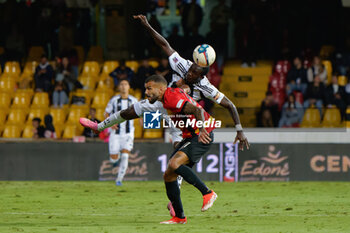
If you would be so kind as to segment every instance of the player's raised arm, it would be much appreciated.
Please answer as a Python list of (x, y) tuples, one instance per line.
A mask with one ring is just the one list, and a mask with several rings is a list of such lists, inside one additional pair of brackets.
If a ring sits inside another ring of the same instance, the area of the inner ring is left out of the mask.
[[(204, 122), (205, 120), (204, 113), (204, 109), (197, 107), (189, 102), (186, 102), (182, 110), (184, 114), (190, 114), (194, 115), (197, 121), (201, 121)], [(200, 127), (202, 128), (199, 128), (200, 132), (198, 137), (198, 141), (203, 143), (205, 144), (209, 144), (211, 140), (209, 134), (204, 127)]]
[(235, 144), (238, 140), (239, 142), (239, 149), (242, 150), (243, 150), (244, 146), (248, 149), (249, 149), (249, 143), (245, 135), (244, 136), (242, 125), (241, 126), (239, 115), (237, 109), (233, 103), (225, 96), (221, 101), (220, 104), (222, 106), (228, 110), (235, 124), (237, 132), (237, 135), (234, 142)]
[(154, 40), (157, 45), (161, 47), (164, 52), (169, 56), (175, 52), (175, 51), (169, 44), (166, 39), (162, 36), (156, 31), (155, 31), (149, 23), (145, 15), (137, 15), (132, 17), (135, 19), (139, 19), (142, 24), (148, 31)]

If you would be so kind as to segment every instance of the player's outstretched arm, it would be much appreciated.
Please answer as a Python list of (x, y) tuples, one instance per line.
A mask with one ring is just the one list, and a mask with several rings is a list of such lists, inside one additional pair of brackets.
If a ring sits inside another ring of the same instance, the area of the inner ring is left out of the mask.
[(98, 124), (98, 131), (102, 131), (107, 128), (111, 127), (114, 125), (119, 124), (125, 121), (126, 120), (130, 120), (135, 119), (140, 117), (136, 114), (136, 113), (133, 105), (128, 108), (124, 110), (119, 111), (108, 116), (105, 120)]
[[(197, 121), (201, 121), (204, 123), (205, 120), (204, 115), (204, 110), (201, 108), (197, 107), (189, 102), (186, 102), (182, 110), (184, 114), (190, 114), (194, 115)], [(203, 143), (205, 144), (209, 144), (211, 140), (209, 134), (204, 127), (198, 129), (200, 130), (198, 141)]]
[(137, 15), (132, 17), (135, 19), (139, 19), (142, 24), (148, 31), (154, 40), (156, 44), (162, 48), (162, 49), (167, 55), (168, 56), (172, 55), (175, 51), (174, 48), (173, 50), (167, 41), (167, 40), (156, 31), (155, 31), (149, 23), (145, 15)]
[(234, 122), (236, 127), (237, 133), (234, 143), (237, 143), (235, 142), (239, 141), (239, 149), (242, 150), (244, 149), (244, 145), (248, 150), (249, 148), (249, 143), (246, 136), (244, 135), (242, 126), (241, 125), (239, 115), (237, 109), (233, 103), (225, 96), (221, 101), (220, 104), (222, 106), (228, 110)]

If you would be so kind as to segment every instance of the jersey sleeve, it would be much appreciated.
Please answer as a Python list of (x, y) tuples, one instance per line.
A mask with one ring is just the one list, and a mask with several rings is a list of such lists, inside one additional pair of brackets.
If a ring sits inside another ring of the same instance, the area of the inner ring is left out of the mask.
[(111, 114), (113, 110), (113, 104), (115, 100), (116, 97), (114, 97), (110, 99), (105, 109), (105, 112), (109, 114)]
[(204, 77), (199, 83), (194, 85), (195, 87), (195, 89), (197, 89), (207, 98), (218, 104), (220, 104), (225, 95), (218, 90), (215, 86), (211, 84), (207, 77)]
[(188, 71), (192, 64), (192, 62), (183, 58), (176, 52), (173, 53), (173, 54), (169, 56), (169, 63), (173, 71), (175, 71), (182, 79)]
[(182, 109), (185, 104), (188, 100), (182, 93), (179, 92), (182, 91), (178, 88), (174, 89), (172, 88), (168, 88), (164, 95), (164, 108), (171, 110), (171, 111), (176, 113), (181, 112)]

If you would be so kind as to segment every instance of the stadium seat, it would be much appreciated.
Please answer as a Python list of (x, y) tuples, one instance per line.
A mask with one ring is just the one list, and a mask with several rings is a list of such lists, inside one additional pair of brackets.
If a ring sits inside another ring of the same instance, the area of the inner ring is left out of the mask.
[(3, 74), (8, 74), (12, 76), (19, 77), (19, 76), (21, 72), (20, 66), (18, 62), (16, 61), (9, 61), (5, 63), (5, 68), (4, 66)]
[(310, 108), (305, 111), (301, 125), (301, 127), (306, 128), (312, 128), (319, 127), (320, 125), (321, 118), (319, 110), (315, 108)]
[(33, 126), (30, 124), (29, 124), (25, 125), (25, 126), (22, 133), (22, 138), (32, 138), (33, 136)]
[(22, 129), (21, 125), (17, 124), (16, 125), (12, 124), (8, 124), (10, 125), (5, 125), (2, 136), (4, 138), (20, 138)]
[(5, 123), (6, 118), (9, 111), (9, 110), (8, 108), (4, 108), (0, 107), (0, 125), (4, 125)]
[(34, 90), (32, 89), (17, 89), (15, 93), (25, 93), (31, 97), (29, 98), (32, 98), (34, 94)]
[(117, 61), (105, 61), (102, 69), (102, 73), (105, 74), (109, 75), (109, 74), (119, 66), (119, 62)]
[(28, 63), (27, 61), (23, 70), (23, 74), (34, 75), (37, 65), (38, 67), (39, 62), (35, 61), (29, 61)]
[(64, 124), (54, 124), (55, 131), (57, 139), (63, 138), (62, 137), (62, 133), (65, 127)]
[(67, 123), (75, 124), (79, 124), (79, 118), (84, 117), (86, 117), (88, 114), (88, 108), (82, 107), (76, 106), (78, 107), (71, 107), (68, 114)]
[(332, 65), (331, 61), (327, 60), (323, 60), (322, 63), (324, 65), (327, 72), (327, 76), (328, 84), (331, 83), (332, 75)]
[(129, 93), (133, 96), (139, 100), (141, 100), (142, 96), (141, 90), (139, 89), (130, 89)]
[(101, 78), (102, 78), (100, 75), (100, 80), (98, 82), (97, 86), (97, 90), (111, 89), (112, 91), (114, 88), (114, 82), (113, 78), (109, 77), (105, 77), (102, 81)]
[(89, 76), (98, 77), (98, 76), (100, 72), (100, 68), (98, 62), (94, 61), (88, 61), (86, 62), (85, 62), (83, 67), (82, 76)]
[(107, 107), (106, 106), (107, 104), (110, 99), (112, 94), (107, 92), (96, 92), (92, 102), (92, 107), (97, 108)]
[(67, 110), (63, 108), (57, 108), (51, 107), (49, 112), (53, 118), (53, 123), (56, 124), (63, 124), (66, 120), (67, 114)]
[(149, 65), (153, 67), (155, 69), (159, 66), (159, 62), (155, 60), (150, 60), (149, 63)]
[(334, 46), (330, 45), (323, 45), (320, 50), (320, 57), (323, 58), (327, 58), (334, 52), (335, 48)]
[(136, 73), (138, 69), (139, 65), (138, 61), (132, 60), (128, 60), (130, 61), (126, 61), (126, 63), (125, 63), (127, 67), (128, 67)]
[(76, 136), (79, 136), (78, 130), (78, 126), (74, 124), (67, 124), (69, 125), (65, 125), (63, 132), (62, 138), (66, 139), (70, 139)]
[(28, 110), (26, 109), (10, 109), (10, 111), (8, 115), (8, 118), (6, 124), (12, 124), (10, 123), (17, 124), (23, 124), (25, 122), (27, 115)]
[(339, 109), (335, 108), (328, 108), (330, 109), (326, 109), (326, 111), (325, 111), (322, 123), (322, 127), (330, 128), (335, 127), (340, 127), (342, 126), (341, 121), (341, 117)]
[(105, 108), (96, 108), (96, 118), (101, 121), (103, 121), (105, 118), (104, 114), (105, 112)]
[(163, 136), (163, 130), (161, 129), (145, 129), (144, 131), (143, 138), (151, 139), (152, 138), (162, 138)]
[(13, 93), (15, 91), (16, 87), (16, 81), (14, 79), (6, 77), (1, 77), (0, 80), (0, 92), (8, 92)]
[(338, 76), (338, 82), (339, 86), (345, 86), (346, 85), (348, 81), (346, 76)]
[(44, 47), (38, 46), (33, 46), (29, 49), (28, 58), (27, 56), (27, 61), (39, 61), (42, 55), (46, 53), (45, 52), (43, 48)]
[(11, 107), (14, 108), (19, 108), (24, 107), (28, 108), (30, 106), (31, 100), (31, 95), (29, 93), (23, 92), (17, 92), (17, 90), (13, 98), (13, 102)]
[(40, 118), (42, 122), (43, 123), (44, 123), (44, 119), (45, 115), (47, 115), (49, 112), (49, 108), (31, 108), (29, 111), (27, 120), (27, 124), (31, 123), (32, 121), (32, 119), (36, 118)]
[(37, 108), (40, 107), (45, 107), (45, 108), (49, 107), (49, 101), (50, 103), (48, 93), (44, 92), (36, 92), (34, 95), (32, 103), (32, 106)]
[(5, 92), (0, 92), (0, 108), (9, 108), (11, 101), (11, 95), (9, 93)]
[(88, 53), (87, 60), (90, 61), (95, 61), (99, 63), (100, 64), (102, 64), (104, 59), (103, 53), (103, 49), (99, 46), (91, 46)]
[(81, 66), (84, 62), (85, 58), (85, 54), (84, 49), (82, 46), (74, 46), (75, 51), (76, 50), (78, 57), (79, 67), (81, 67)]
[(84, 97), (85, 99), (85, 104), (89, 106), (90, 106), (92, 97), (94, 95), (94, 91), (90, 89), (76, 89), (78, 90), (74, 92), (73, 91), (72, 96)]
[(78, 80), (79, 80), (82, 85), (83, 85), (85, 89), (93, 89), (91, 90), (95, 89), (96, 85), (96, 77), (92, 76), (79, 76)]

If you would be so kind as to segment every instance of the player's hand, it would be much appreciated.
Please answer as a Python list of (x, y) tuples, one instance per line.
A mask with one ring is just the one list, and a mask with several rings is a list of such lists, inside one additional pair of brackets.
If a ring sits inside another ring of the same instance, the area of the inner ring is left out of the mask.
[(146, 16), (142, 15), (134, 15), (133, 18), (135, 19), (139, 19), (141, 23), (145, 26), (148, 26), (149, 24)]
[(118, 125), (116, 124), (112, 126), (111, 125), (111, 129), (116, 130), (118, 129)]
[(203, 129), (200, 129), (198, 140), (200, 143), (209, 144), (211, 140), (211, 139), (208, 132), (204, 129), (206, 128), (201, 128)]
[(234, 143), (235, 145), (238, 140), (239, 142), (239, 150), (243, 151), (244, 149), (244, 145), (248, 150), (250, 145), (249, 143), (246, 136), (244, 135), (243, 131), (237, 131), (237, 133)]

